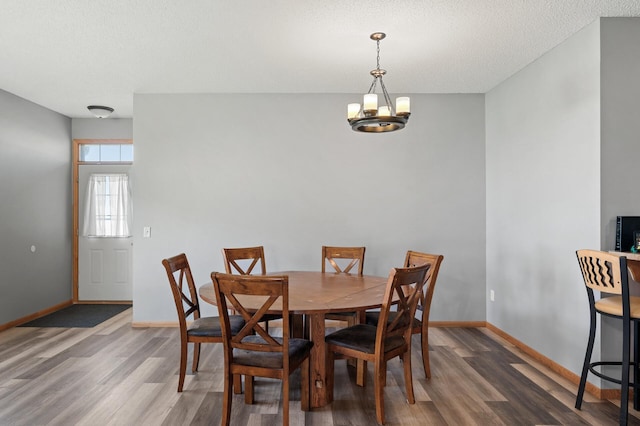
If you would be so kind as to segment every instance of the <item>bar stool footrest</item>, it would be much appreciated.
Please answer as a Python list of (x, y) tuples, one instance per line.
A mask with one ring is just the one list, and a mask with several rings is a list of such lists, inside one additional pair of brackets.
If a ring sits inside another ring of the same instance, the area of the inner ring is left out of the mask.
[[(607, 375), (596, 370), (595, 367), (602, 366), (622, 366), (622, 362), (618, 361), (600, 361), (598, 362), (594, 362), (589, 364), (589, 371), (598, 377), (605, 380), (610, 381), (617, 384), (622, 385), (622, 380), (619, 378), (617, 378)], [(630, 362), (629, 367), (630, 369), (636, 366), (637, 362)], [(629, 381), (629, 387), (635, 386), (635, 382)]]

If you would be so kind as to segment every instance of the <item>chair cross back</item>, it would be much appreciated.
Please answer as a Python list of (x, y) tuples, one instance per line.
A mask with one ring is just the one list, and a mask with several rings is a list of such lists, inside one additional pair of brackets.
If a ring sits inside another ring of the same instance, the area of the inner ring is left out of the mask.
[[(219, 274), (215, 274), (214, 285), (219, 286), (219, 292), (226, 296), (220, 302), (220, 309), (233, 309), (245, 319), (245, 326), (230, 339), (231, 347), (239, 349), (266, 352), (283, 352), (283, 343), (273, 338), (260, 324), (264, 321), (263, 317), (272, 306), (280, 300), (282, 304), (282, 312), (288, 312), (288, 276), (250, 276)], [(243, 304), (241, 299), (243, 295), (265, 297), (260, 308), (248, 310)], [(256, 334), (263, 338), (264, 343), (248, 342), (242, 342), (245, 337)], [(288, 328), (288, 322), (283, 317), (283, 328)]]
[(243, 275), (250, 275), (260, 259), (255, 258), (252, 262), (246, 270), (245, 270), (234, 260), (229, 260), (230, 265), (240, 274)]
[[(325, 265), (327, 260), (337, 273), (350, 273), (353, 268), (357, 266), (358, 275), (363, 275), (363, 267), (365, 251), (365, 247), (336, 247), (322, 246), (322, 256), (323, 260), (322, 267), (322, 272), (325, 272)], [(334, 259), (351, 259), (351, 262), (343, 269)]]
[(443, 257), (440, 255), (436, 255), (418, 252), (411, 250), (407, 252), (405, 262), (405, 267), (413, 267), (427, 264), (431, 265), (425, 277), (425, 283), (426, 291), (423, 290), (422, 294), (420, 296), (417, 309), (423, 311), (426, 306), (430, 306), (432, 295), (433, 297), (433, 290), (441, 262)]
[[(392, 285), (388, 286), (381, 310), (381, 320), (379, 324), (386, 324), (386, 327), (378, 327), (379, 338), (383, 337), (380, 331), (384, 328), (384, 334), (387, 337), (398, 335), (410, 334), (418, 301), (423, 293), (422, 289), (425, 282), (425, 277), (431, 265), (420, 265), (415, 267), (403, 268), (398, 268), (394, 275)], [(391, 306), (394, 293), (397, 297), (396, 310), (389, 319)]]
[[(181, 318), (186, 318), (193, 314), (195, 319), (200, 318), (198, 298), (189, 264), (186, 257), (183, 254), (169, 259), (162, 260), (167, 271), (177, 308), (180, 309), (179, 299), (183, 302), (182, 309), (185, 315)], [(176, 281), (175, 273), (179, 271), (178, 278)], [(189, 292), (185, 292), (185, 285)], [(185, 310), (185, 304), (189, 308)]]
[[(198, 304), (193, 302), (194, 298), (193, 295), (189, 296), (184, 291), (185, 282), (193, 277), (189, 274), (185, 274), (185, 270), (181, 268), (178, 280), (176, 284), (175, 283), (176, 287), (180, 293), (181, 300), (188, 306), (188, 309), (184, 311), (184, 316), (189, 317), (193, 313), (200, 310)], [(192, 287), (192, 284), (186, 284), (189, 289)]]
[[(261, 245), (257, 247), (239, 248), (227, 248), (223, 249), (223, 255), (225, 263), (225, 269), (227, 274), (232, 274), (234, 270), (241, 275), (251, 275), (257, 265), (260, 265), (262, 275), (266, 274), (266, 266), (264, 253), (264, 249)], [(248, 260), (252, 262), (246, 267), (244, 267), (237, 262), (241, 260)]]

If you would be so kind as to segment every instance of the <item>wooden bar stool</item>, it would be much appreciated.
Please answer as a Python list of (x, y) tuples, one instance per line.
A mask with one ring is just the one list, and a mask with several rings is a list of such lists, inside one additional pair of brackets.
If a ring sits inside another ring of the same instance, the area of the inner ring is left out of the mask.
[[(640, 314), (640, 297), (630, 296), (628, 282), (627, 257), (600, 251), (590, 250), (577, 250), (578, 260), (586, 288), (590, 307), (590, 332), (575, 407), (580, 410), (586, 385), (587, 376), (589, 372), (601, 378), (621, 385), (621, 396), (619, 420), (619, 425), (626, 425), (628, 420), (628, 398), (630, 385), (634, 388), (634, 400), (633, 405), (635, 410), (640, 409), (640, 398), (638, 382), (639, 376), (638, 362), (640, 338), (639, 328)], [(592, 362), (591, 358), (595, 340), (597, 320), (597, 314), (603, 315), (621, 320), (623, 330), (622, 361), (602, 361)], [(620, 379), (598, 371), (597, 366), (621, 365), (622, 370)], [(632, 322), (634, 326), (634, 361), (630, 362), (630, 328)], [(594, 290), (600, 291), (603, 297), (595, 301)], [(632, 368), (632, 381), (629, 380), (629, 373)]]

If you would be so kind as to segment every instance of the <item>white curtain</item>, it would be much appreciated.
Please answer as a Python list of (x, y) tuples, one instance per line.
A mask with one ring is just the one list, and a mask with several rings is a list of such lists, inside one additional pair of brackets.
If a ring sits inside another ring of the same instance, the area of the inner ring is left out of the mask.
[(131, 237), (131, 222), (132, 218), (131, 195), (127, 174), (92, 174), (88, 182), (83, 229), (83, 236), (96, 237)]

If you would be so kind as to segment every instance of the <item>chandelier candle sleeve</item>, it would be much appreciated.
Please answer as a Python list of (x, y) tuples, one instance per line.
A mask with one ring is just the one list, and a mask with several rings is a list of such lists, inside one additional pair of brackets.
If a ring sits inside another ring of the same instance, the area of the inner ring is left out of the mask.
[(365, 113), (373, 115), (375, 115), (377, 111), (378, 107), (378, 98), (377, 94), (365, 94), (364, 97), (363, 109)]
[(381, 106), (379, 107), (378, 116), (383, 117), (389, 117), (391, 114), (389, 106), (384, 105), (386, 106)]
[(396, 111), (397, 115), (406, 115), (410, 114), (410, 98), (408, 97), (398, 97), (396, 100)]
[(348, 119), (350, 119), (357, 118), (359, 114), (360, 110), (360, 104), (356, 103), (350, 103), (352, 104), (348, 104)]

